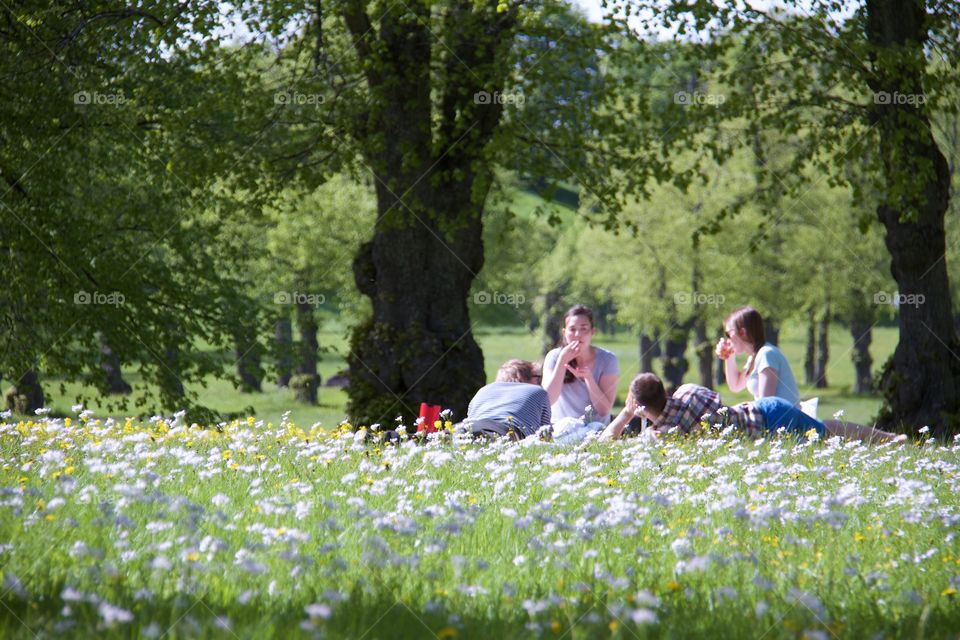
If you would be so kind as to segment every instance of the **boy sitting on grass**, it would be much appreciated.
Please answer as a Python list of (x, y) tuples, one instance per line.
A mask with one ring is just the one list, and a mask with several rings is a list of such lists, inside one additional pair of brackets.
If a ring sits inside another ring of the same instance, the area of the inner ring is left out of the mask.
[(903, 439), (905, 437), (870, 427), (836, 420), (822, 421), (812, 418), (782, 398), (771, 396), (729, 407), (722, 404), (718, 393), (696, 384), (685, 384), (679, 387), (672, 397), (668, 397), (661, 379), (653, 373), (642, 373), (631, 382), (630, 389), (624, 408), (600, 436), (607, 439), (619, 439), (630, 420), (637, 416), (650, 420), (653, 432), (657, 434), (676, 428), (682, 433), (688, 434), (704, 421), (710, 424), (721, 424), (739, 429), (749, 437), (757, 437), (774, 434), (782, 427), (798, 437), (803, 437), (812, 430), (820, 437), (839, 435), (845, 438), (874, 442), (884, 442)]

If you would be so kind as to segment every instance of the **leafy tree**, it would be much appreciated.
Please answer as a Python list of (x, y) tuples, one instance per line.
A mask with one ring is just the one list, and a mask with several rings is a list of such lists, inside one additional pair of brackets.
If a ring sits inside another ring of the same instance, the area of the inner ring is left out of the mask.
[[(558, 86), (576, 64), (586, 74), (616, 52), (608, 29), (572, 18), (568, 5), (553, 1), (517, 2), (443, 2), (398, 4), (341, 0), (324, 6), (322, 17), (312, 5), (267, 4), (297, 36), (281, 54), (289, 69), (290, 95), (325, 95), (322, 110), (291, 109), (288, 119), (290, 170), (303, 177), (322, 165), (361, 166), (373, 179), (377, 202), (377, 221), (353, 263), (358, 289), (372, 301), (372, 317), (357, 326), (351, 337), (349, 413), (362, 422), (388, 420), (400, 413), (410, 417), (421, 400), (442, 404), (462, 415), (473, 392), (484, 382), (482, 355), (472, 336), (468, 302), (472, 285), (484, 264), (483, 213), (498, 167), (513, 167), (523, 158), (525, 172), (548, 181), (575, 180), (580, 184), (599, 183), (613, 165), (626, 167), (637, 160), (633, 155), (607, 156), (601, 130), (626, 140), (652, 136), (652, 132), (622, 127), (623, 112), (636, 102), (628, 97), (614, 98), (624, 87), (597, 82), (584, 101), (535, 110), (535, 122), (527, 123), (526, 106), (538, 95), (549, 101), (553, 95), (537, 88)], [(663, 165), (653, 160), (633, 169), (639, 182)], [(576, 128), (556, 126), (543, 113), (578, 121)], [(604, 189), (604, 202), (614, 203), (617, 193)], [(530, 154), (532, 145), (544, 151)]]
[(96, 385), (102, 394), (109, 391), (108, 377), (100, 371), (102, 343), (108, 344), (118, 364), (135, 365), (166, 408), (183, 407), (193, 401), (183, 396), (184, 384), (223, 370), (218, 351), (196, 352), (194, 341), (225, 347), (237, 330), (237, 320), (248, 301), (237, 294), (239, 283), (221, 275), (215, 249), (216, 224), (202, 221), (197, 212), (213, 197), (207, 190), (225, 166), (250, 179), (259, 173), (253, 163), (241, 162), (257, 134), (236, 116), (238, 87), (257, 80), (257, 74), (246, 75), (242, 52), (217, 68), (207, 63), (219, 49), (217, 43), (194, 40), (189, 34), (215, 31), (220, 21), (216, 11), (167, 2), (129, 3), (119, 10), (107, 6), (27, 1), (0, 14), (5, 55), (0, 58), (0, 71), (6, 79), (0, 92), (0, 172), (2, 179), (0, 239), (4, 286), (0, 293), (0, 372), (14, 385), (13, 396), (33, 396), (23, 409), (33, 409), (41, 397), (19, 390), (38, 386), (37, 372), (48, 371)]
[[(949, 168), (930, 131), (931, 112), (957, 110), (945, 90), (957, 85), (956, 69), (960, 68), (960, 8), (953, 2), (897, 0), (867, 0), (863, 2), (787, 2), (788, 11), (762, 9), (732, 1), (715, 4), (628, 2), (639, 33), (668, 28), (691, 40), (689, 46), (725, 91), (723, 104), (702, 104), (698, 98), (666, 119), (681, 128), (675, 136), (682, 146), (700, 146), (721, 162), (736, 148), (722, 140), (724, 124), (736, 123), (748, 134), (776, 130), (789, 137), (795, 152), (787, 172), (760, 165), (760, 189), (754, 198), (770, 216), (784, 193), (802, 192), (808, 167), (829, 176), (832, 183), (849, 185), (858, 199), (866, 194), (845, 175), (847, 157), (866, 157), (870, 163), (865, 172), (877, 194), (875, 217), (883, 226), (893, 274), (901, 294), (922, 296), (924, 304), (899, 308), (900, 341), (880, 380), (886, 403), (879, 420), (884, 428), (915, 428), (929, 423), (940, 436), (955, 431), (960, 423), (960, 342), (954, 329), (945, 255), (944, 217), (949, 201)], [(706, 231), (738, 209), (732, 206), (703, 227)], [(698, 135), (704, 131), (714, 133), (706, 143)]]

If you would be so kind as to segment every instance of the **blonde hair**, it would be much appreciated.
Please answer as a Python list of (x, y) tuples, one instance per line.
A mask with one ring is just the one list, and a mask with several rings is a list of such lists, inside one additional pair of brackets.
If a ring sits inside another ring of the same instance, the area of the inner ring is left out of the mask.
[(496, 377), (496, 382), (520, 382), (529, 383), (535, 374), (535, 369), (536, 365), (528, 361), (519, 359), (511, 359), (504, 363), (498, 370)]

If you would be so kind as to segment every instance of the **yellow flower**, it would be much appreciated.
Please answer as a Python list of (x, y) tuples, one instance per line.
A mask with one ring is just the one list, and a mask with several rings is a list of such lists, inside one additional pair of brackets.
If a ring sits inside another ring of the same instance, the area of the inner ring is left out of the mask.
[(855, 541), (859, 542), (864, 540), (865, 536), (859, 532), (855, 532), (853, 535)]
[(551, 631), (555, 634), (559, 634), (562, 629), (562, 626), (560, 622), (559, 622), (555, 620), (551, 622), (550, 627)]
[(941, 596), (951, 597), (957, 594), (958, 590), (953, 587), (947, 587), (941, 592)]
[(666, 584), (667, 589), (673, 591), (678, 591), (682, 588), (680, 584), (676, 581), (672, 580)]
[(448, 626), (441, 629), (436, 633), (437, 638), (441, 640), (449, 638), (453, 638), (458, 635), (458, 631), (456, 628)]

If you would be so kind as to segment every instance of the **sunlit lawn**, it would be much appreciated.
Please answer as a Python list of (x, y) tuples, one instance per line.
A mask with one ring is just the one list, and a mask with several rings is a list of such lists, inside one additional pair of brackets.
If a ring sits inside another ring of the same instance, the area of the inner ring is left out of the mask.
[[(312, 407), (296, 404), (291, 390), (278, 388), (269, 378), (265, 380), (263, 394), (240, 394), (229, 381), (211, 379), (207, 387), (198, 389), (200, 403), (223, 412), (247, 413), (245, 408), (252, 407), (256, 416), (278, 424), (283, 411), (291, 411), (293, 421), (307, 425), (319, 422), (326, 426), (335, 425), (345, 417), (346, 394), (341, 390), (324, 387), (320, 389), (318, 406)], [(828, 371), (829, 389), (800, 388), (804, 398), (821, 397), (819, 417), (827, 418), (842, 408), (847, 419), (866, 423), (874, 416), (880, 404), (879, 398), (856, 396), (850, 393), (853, 377), (853, 367), (850, 359), (851, 337), (842, 327), (834, 326), (830, 335), (831, 358)], [(534, 359), (540, 358), (540, 336), (515, 327), (493, 328), (479, 328), (477, 339), (483, 350), (488, 381), (492, 381), (500, 364), (511, 357)], [(617, 405), (622, 406), (630, 378), (639, 370), (638, 344), (634, 336), (622, 332), (615, 335), (597, 335), (594, 343), (614, 351), (618, 356), (622, 372)], [(320, 333), (320, 344), (331, 351), (323, 356), (318, 368), (324, 381), (345, 368), (346, 339), (344, 330), (337, 328), (328, 328)], [(780, 344), (791, 363), (798, 379), (802, 384), (802, 365), (805, 348), (805, 335), (802, 328), (788, 325), (782, 332)], [(891, 354), (896, 344), (896, 328), (881, 327), (874, 330), (872, 352), (876, 369)], [(67, 395), (59, 394), (59, 383), (54, 380), (47, 385), (49, 404), (59, 413), (68, 414), (82, 387), (67, 383)], [(729, 403), (750, 400), (748, 393), (733, 394), (721, 387), (721, 396)], [(685, 381), (696, 382), (696, 365), (691, 347), (687, 352), (691, 362)], [(102, 405), (90, 391), (88, 396), (95, 399), (88, 406), (103, 415)], [(132, 385), (139, 381), (135, 372), (125, 376)], [(661, 373), (658, 360), (655, 364), (656, 373)]]

